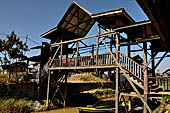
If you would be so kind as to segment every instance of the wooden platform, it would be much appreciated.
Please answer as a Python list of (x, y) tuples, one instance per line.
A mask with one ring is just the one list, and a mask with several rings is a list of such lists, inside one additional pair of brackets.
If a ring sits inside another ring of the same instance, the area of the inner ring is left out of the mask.
[(149, 95), (170, 95), (170, 91), (161, 91), (159, 92), (150, 92)]
[(93, 66), (95, 65), (91, 66), (81, 66), (67, 67), (56, 67), (50, 68), (48, 69), (52, 71), (55, 70), (85, 70), (89, 69), (87, 70), (100, 69), (108, 69), (106, 70), (111, 69), (118, 67), (115, 65), (106, 65), (100, 66), (102, 65), (98, 66)]
[[(156, 96), (160, 97), (161, 96), (162, 97), (164, 95), (170, 95), (170, 90), (169, 92), (167, 91), (162, 91), (158, 92), (149, 92), (148, 95), (150, 97), (156, 97), (154, 96), (158, 97)], [(138, 97), (138, 96), (135, 92), (132, 92), (128, 93), (120, 93), (120, 95), (125, 96), (131, 96)], [(142, 96), (143, 98), (143, 95)]]

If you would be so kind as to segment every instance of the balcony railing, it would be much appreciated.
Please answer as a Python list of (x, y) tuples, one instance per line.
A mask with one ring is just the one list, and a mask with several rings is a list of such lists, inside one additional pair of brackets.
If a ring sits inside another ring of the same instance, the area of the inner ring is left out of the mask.
[(52, 64), (52, 67), (74, 67), (81, 66), (79, 67), (88, 66), (95, 66), (114, 65), (115, 63), (111, 55), (109, 54), (101, 54), (97, 56), (96, 55), (90, 56), (82, 56), (70, 58), (62, 57), (62, 60), (61, 58), (55, 59), (54, 60)]
[(170, 77), (156, 77), (156, 83), (163, 88), (164, 91), (170, 91)]

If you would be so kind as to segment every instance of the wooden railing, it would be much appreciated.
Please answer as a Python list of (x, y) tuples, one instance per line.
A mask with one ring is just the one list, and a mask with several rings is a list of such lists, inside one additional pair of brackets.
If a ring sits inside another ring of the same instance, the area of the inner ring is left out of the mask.
[(156, 84), (162, 87), (164, 91), (170, 91), (170, 77), (156, 77)]
[(115, 63), (111, 55), (107, 53), (108, 54), (101, 54), (96, 57), (96, 55), (90, 56), (82, 56), (70, 58), (65, 58), (64, 56), (61, 60), (60, 58), (58, 59), (54, 59), (53, 64), (52, 62), (52, 67), (72, 67), (83, 66), (81, 67), (86, 66), (94, 66), (109, 65), (114, 65)]
[(123, 68), (132, 74), (137, 78), (141, 80), (142, 82), (143, 80), (143, 69), (142, 65), (139, 64), (127, 56), (120, 52), (119, 53), (119, 62)]

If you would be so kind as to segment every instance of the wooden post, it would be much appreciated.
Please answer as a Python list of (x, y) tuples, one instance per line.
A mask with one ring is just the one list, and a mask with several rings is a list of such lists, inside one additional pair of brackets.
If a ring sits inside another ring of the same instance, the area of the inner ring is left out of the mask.
[[(60, 47), (61, 48), (60, 51), (60, 66), (62, 66), (62, 61), (63, 49), (63, 44), (61, 44)], [(62, 43), (62, 39), (61, 37), (61, 41)]]
[(94, 55), (94, 44), (92, 44), (92, 55)]
[(48, 78), (47, 91), (47, 97), (46, 104), (46, 108), (48, 108), (49, 102), (49, 95), (50, 83), (50, 73), (52, 72), (48, 71)]
[(65, 85), (64, 98), (64, 107), (66, 107), (67, 94), (67, 77), (68, 73), (66, 73), (65, 76)]
[(99, 42), (100, 34), (100, 24), (98, 24), (98, 33), (99, 35), (96, 40), (96, 65), (98, 65), (98, 53), (99, 49), (98, 51), (99, 46)]
[[(119, 113), (119, 68), (116, 68), (116, 86), (115, 99), (115, 110), (116, 108), (115, 113)], [(119, 34), (120, 33), (116, 32), (116, 50), (117, 48), (116, 55), (116, 59), (118, 63), (119, 61), (119, 53), (120, 49), (119, 42)]]
[[(156, 77), (155, 72), (155, 58), (156, 54), (153, 47), (152, 42), (151, 44), (151, 55), (152, 63), (151, 61), (152, 71), (152, 77)], [(156, 78), (152, 80), (155, 85), (156, 83)]]
[(79, 41), (77, 41), (77, 58), (79, 55)]
[(132, 56), (131, 55), (130, 52), (131, 50), (130, 41), (128, 41), (128, 45), (127, 49), (128, 53), (128, 57)]
[(76, 46), (77, 50), (76, 61), (75, 66), (78, 66), (78, 62), (79, 50), (79, 42), (78, 40)]
[[(147, 68), (145, 68), (144, 71), (144, 99), (146, 103), (145, 105), (144, 103), (144, 106), (143, 113), (147, 113), (147, 107), (146, 106), (148, 98), (148, 77), (147, 73), (148, 75)], [(147, 64), (147, 42), (143, 42), (143, 61), (144, 65)]]
[(29, 71), (28, 65), (29, 67), (29, 60), (27, 58), (27, 63), (26, 72), (27, 76)]
[(68, 54), (66, 54), (66, 66), (68, 66)]
[(128, 106), (128, 111), (131, 112), (131, 97), (129, 95)]
[(112, 53), (112, 51), (113, 39), (113, 33), (111, 36), (110, 45), (110, 49)]
[[(111, 52), (113, 52), (112, 48), (113, 42), (113, 33), (111, 36), (110, 44), (110, 48)], [(114, 63), (113, 62), (111, 55), (110, 58), (110, 64)]]

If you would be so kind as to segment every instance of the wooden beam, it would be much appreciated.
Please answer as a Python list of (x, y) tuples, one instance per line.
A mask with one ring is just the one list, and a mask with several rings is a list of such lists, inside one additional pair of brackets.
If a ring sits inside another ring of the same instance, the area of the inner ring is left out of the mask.
[(64, 94), (64, 107), (66, 107), (67, 94), (67, 79), (68, 73), (66, 73), (65, 76), (65, 87), (64, 91), (65, 89)]
[(46, 106), (46, 110), (48, 108), (49, 104), (49, 95), (50, 83), (50, 78), (51, 74), (50, 76), (51, 71), (49, 69), (48, 74), (48, 80), (47, 89), (47, 93)]
[[(139, 52), (144, 50), (142, 49), (138, 49), (134, 50), (130, 50), (130, 52)], [(146, 50), (152, 50), (150, 48)]]
[[(139, 47), (143, 49), (141, 45), (137, 44)], [(151, 55), (148, 51), (147, 54), (151, 56)], [(146, 52), (148, 50), (146, 47)], [(142, 43), (146, 43), (148, 42), (144, 42)]]
[(50, 68), (52, 64), (54, 60), (54, 59), (60, 48), (60, 46), (59, 46), (54, 55), (53, 58), (52, 57), (50, 64), (49, 62), (49, 66)]
[(76, 53), (77, 50), (75, 50), (72, 56), (72, 59)]
[[(144, 71), (144, 99), (146, 103), (144, 103), (144, 106), (143, 113), (147, 113), (147, 109), (146, 105), (148, 100), (148, 75), (147, 68), (145, 68)], [(145, 66), (147, 63), (147, 42), (144, 42), (143, 45), (143, 60)]]
[(158, 62), (154, 68), (155, 70), (157, 68), (162, 61), (166, 56), (168, 52), (165, 52), (164, 54)]
[(86, 45), (81, 39), (80, 42), (84, 45), (86, 46), (84, 47), (87, 47), (87, 43)]
[(75, 41), (71, 47), (72, 49), (73, 47), (76, 43)]
[[(146, 64), (144, 64), (143, 69), (147, 68), (150, 63), (153, 62), (154, 58), (157, 54), (158, 53), (154, 53), (154, 54)], [(151, 54), (152, 54), (152, 53), (151, 52)], [(153, 57), (153, 58), (152, 59), (152, 57)], [(153, 69), (153, 68), (152, 67), (152, 69)]]
[(145, 105), (146, 103), (146, 106), (149, 112), (152, 113), (152, 111), (145, 101), (140, 93), (137, 89), (136, 87), (130, 79), (130, 78), (126, 73), (125, 71), (121, 66), (115, 57), (113, 53), (112, 53), (107, 45), (102, 38), (100, 38), (105, 46), (106, 48), (109, 52), (113, 58), (116, 64), (120, 69), (123, 73), (123, 74), (127, 79), (132, 87), (135, 91), (138, 96)]

